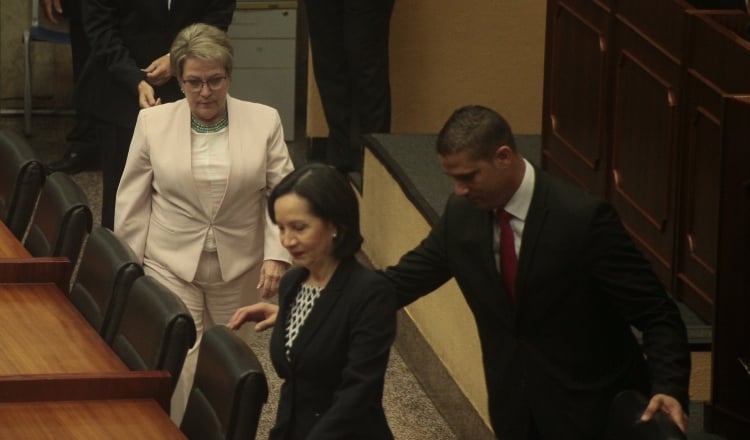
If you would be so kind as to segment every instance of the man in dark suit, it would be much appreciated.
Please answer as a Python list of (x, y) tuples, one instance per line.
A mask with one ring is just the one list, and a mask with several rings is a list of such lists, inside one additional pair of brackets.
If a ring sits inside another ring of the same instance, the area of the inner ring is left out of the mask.
[[(664, 411), (685, 431), (690, 359), (685, 327), (676, 307), (625, 230), (612, 206), (572, 185), (556, 179), (530, 165), (516, 149), (509, 125), (499, 114), (481, 106), (467, 106), (456, 111), (441, 130), (436, 146), (443, 171), (455, 181), (454, 191), (438, 224), (418, 247), (404, 255), (399, 263), (384, 272), (397, 288), (402, 306), (428, 294), (454, 276), (474, 316), (480, 336), (491, 423), (498, 438), (505, 440), (552, 439), (594, 440), (601, 437), (612, 398), (623, 389), (636, 389), (651, 397), (643, 420), (651, 418), (656, 411)], [(631, 325), (643, 331), (643, 345), (638, 343), (631, 330)]]
[(390, 20), (395, 0), (306, 0), (304, 4), (307, 16), (314, 74), (329, 131), (326, 143), (325, 162), (344, 172), (361, 171), (361, 135), (371, 133), (386, 133), (390, 131), (391, 121), (391, 104), (389, 70), (389, 38)]
[[(46, 166), (47, 173), (60, 171), (72, 174), (80, 172), (86, 169), (95, 169), (99, 167), (99, 151), (95, 139), (95, 134), (89, 117), (78, 109), (74, 126), (67, 138), (71, 146), (62, 159), (51, 163)], [(40, 4), (47, 18), (54, 24), (58, 24), (58, 18), (56, 14), (61, 14), (68, 19), (71, 48), (74, 85), (78, 80), (82, 69), (89, 55), (90, 50), (83, 26), (81, 8), (82, 0), (40, 0)]]
[(236, 0), (85, 0), (83, 4), (83, 21), (92, 52), (82, 72), (76, 88), (76, 97), (82, 109), (96, 119), (98, 142), (102, 149), (103, 194), (102, 207), (102, 225), (112, 229), (113, 223), (115, 195), (124, 166), (139, 109), (177, 100), (182, 97), (177, 81), (173, 78), (168, 53), (174, 37), (184, 27), (195, 22), (205, 22), (227, 31), (236, 5)]

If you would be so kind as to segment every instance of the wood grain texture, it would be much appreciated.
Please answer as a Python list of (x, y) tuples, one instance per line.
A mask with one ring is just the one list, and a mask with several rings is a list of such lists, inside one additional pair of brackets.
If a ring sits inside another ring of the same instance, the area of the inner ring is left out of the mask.
[(58, 287), (51, 284), (0, 284), (0, 348), (0, 375), (106, 372), (129, 371), (125, 365), (77, 310)]
[(167, 414), (155, 401), (146, 399), (101, 400), (81, 401), (7, 403), (0, 403), (0, 438), (47, 439), (133, 439), (146, 440), (181, 439), (185, 438), (176, 425), (172, 423)]
[(7, 227), (4, 222), (0, 221), (0, 259), (9, 258), (30, 258), (31, 255)]

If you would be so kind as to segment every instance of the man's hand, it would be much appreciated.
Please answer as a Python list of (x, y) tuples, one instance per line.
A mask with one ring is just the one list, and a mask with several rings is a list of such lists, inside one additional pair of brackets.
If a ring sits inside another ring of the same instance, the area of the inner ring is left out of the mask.
[(683, 433), (686, 432), (687, 426), (687, 416), (679, 402), (673, 397), (663, 394), (656, 394), (651, 399), (640, 420), (645, 422), (649, 420), (659, 411), (666, 413), (677, 425)]
[(271, 327), (275, 324), (278, 312), (278, 306), (274, 304), (261, 302), (252, 305), (239, 308), (234, 314), (226, 326), (232, 330), (237, 330), (246, 322), (257, 322), (254, 328), (256, 332), (263, 331)]
[(60, 0), (39, 0), (40, 5), (44, 11), (45, 15), (49, 20), (52, 24), (58, 24), (59, 22), (55, 14), (55, 12), (58, 14), (62, 14), (63, 10), (61, 5)]
[(149, 66), (142, 70), (146, 73), (146, 79), (151, 85), (160, 86), (166, 83), (172, 76), (171, 63), (169, 53), (153, 61)]

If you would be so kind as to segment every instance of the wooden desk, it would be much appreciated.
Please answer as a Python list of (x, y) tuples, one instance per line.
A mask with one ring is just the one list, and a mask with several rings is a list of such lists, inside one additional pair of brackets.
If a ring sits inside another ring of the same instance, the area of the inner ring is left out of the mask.
[(0, 438), (37, 439), (121, 439), (125, 440), (136, 439), (143, 440), (182, 439), (186, 438), (163, 410), (154, 400), (144, 399), (118, 399), (114, 400), (96, 400), (0, 403)]
[(38, 284), (0, 284), (0, 384), (0, 403), (16, 402), (78, 400), (127, 399), (145, 398), (155, 400), (167, 412), (171, 394), (170, 375), (164, 371), (131, 371), (88, 323), (63, 293), (52, 283)]
[(126, 366), (82, 316), (56, 285), (51, 284), (0, 284), (0, 367), (0, 375), (87, 373), (115, 372), (129, 371)]
[(72, 266), (66, 257), (33, 257), (29, 258), (0, 258), (0, 284), (19, 283), (53, 283), (63, 292), (69, 292), (72, 270)]
[(29, 258), (33, 256), (28, 251), (8, 228), (4, 222), (0, 221), (0, 259), (7, 258)]
[(53, 282), (64, 292), (68, 293), (72, 271), (72, 266), (66, 257), (53, 257), (35, 258), (28, 251), (17, 239), (4, 223), (0, 220), (0, 283), (20, 283)]

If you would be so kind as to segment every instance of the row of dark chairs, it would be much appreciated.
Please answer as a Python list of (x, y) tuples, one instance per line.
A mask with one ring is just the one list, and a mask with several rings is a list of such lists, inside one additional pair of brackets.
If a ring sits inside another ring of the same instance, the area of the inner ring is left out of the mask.
[[(129, 247), (106, 227), (92, 227), (92, 216), (86, 196), (77, 184), (65, 173), (56, 173), (46, 176), (41, 162), (25, 139), (11, 132), (0, 130), (0, 217), (34, 257), (63, 256), (78, 265), (69, 294), (70, 300), (92, 326), (131, 370), (167, 370), (171, 375), (173, 389), (179, 376), (188, 350), (196, 343), (196, 329), (190, 313), (179, 298), (153, 278), (146, 275)], [(225, 439), (254, 438), (261, 410), (268, 394), (266, 377), (260, 364), (251, 349), (236, 335), (223, 326), (214, 326), (203, 335), (194, 383), (181, 428), (190, 439)]]

